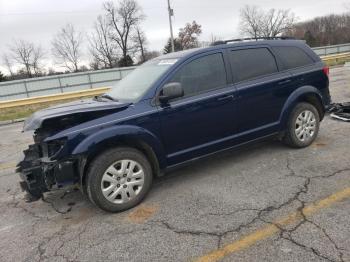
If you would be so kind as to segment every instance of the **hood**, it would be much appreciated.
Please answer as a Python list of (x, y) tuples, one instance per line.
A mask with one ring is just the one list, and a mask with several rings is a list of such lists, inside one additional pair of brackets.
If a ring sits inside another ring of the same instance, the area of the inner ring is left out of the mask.
[(123, 103), (112, 101), (96, 101), (92, 99), (87, 100), (83, 100), (71, 102), (50, 107), (46, 109), (42, 110), (36, 112), (28, 118), (26, 120), (24, 123), (23, 131), (35, 130), (41, 127), (44, 121), (46, 120), (68, 116), (76, 114), (92, 112), (96, 112), (116, 110), (121, 110), (127, 108), (131, 103)]

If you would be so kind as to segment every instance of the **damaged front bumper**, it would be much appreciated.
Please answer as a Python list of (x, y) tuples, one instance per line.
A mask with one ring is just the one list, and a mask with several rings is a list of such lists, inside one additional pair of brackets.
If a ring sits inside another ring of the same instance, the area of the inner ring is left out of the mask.
[(79, 179), (76, 170), (78, 159), (53, 160), (43, 154), (42, 146), (39, 144), (29, 145), (29, 148), (23, 151), (24, 155), (23, 160), (18, 163), (16, 171), (20, 174), (21, 180), (20, 185), (22, 189), (28, 193), (28, 201), (34, 201), (40, 199), (44, 193), (56, 189), (63, 187), (63, 186), (76, 183)]

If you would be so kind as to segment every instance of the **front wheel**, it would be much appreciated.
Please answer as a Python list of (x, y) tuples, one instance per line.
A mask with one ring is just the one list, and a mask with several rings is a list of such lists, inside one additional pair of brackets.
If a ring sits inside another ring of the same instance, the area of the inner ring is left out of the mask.
[(297, 148), (303, 148), (311, 145), (316, 138), (318, 134), (320, 123), (320, 119), (319, 114), (316, 108), (311, 104), (302, 102), (296, 105), (290, 116), (287, 127), (286, 133), (283, 140), (287, 145)]
[(102, 209), (109, 212), (120, 212), (132, 208), (141, 202), (150, 189), (152, 182), (152, 169), (146, 157), (139, 151), (132, 148), (121, 147), (106, 151), (96, 158), (91, 165), (88, 171), (87, 178), (87, 192), (89, 197), (92, 202)]

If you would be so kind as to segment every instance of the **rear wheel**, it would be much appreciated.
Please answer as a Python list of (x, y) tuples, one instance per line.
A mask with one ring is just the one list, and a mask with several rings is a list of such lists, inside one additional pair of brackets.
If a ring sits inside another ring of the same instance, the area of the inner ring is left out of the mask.
[(296, 105), (290, 116), (288, 123), (287, 130), (283, 140), (287, 145), (297, 148), (303, 148), (311, 145), (317, 136), (319, 131), (320, 119), (319, 114), (316, 108), (311, 104), (302, 102)]
[(109, 212), (117, 212), (126, 210), (135, 206), (141, 202), (150, 189), (152, 182), (152, 169), (147, 159), (142, 153), (137, 150), (132, 148), (121, 147), (119, 148), (109, 150), (103, 153), (95, 159), (88, 170), (87, 179), (87, 192), (89, 197), (92, 202), (102, 209)]

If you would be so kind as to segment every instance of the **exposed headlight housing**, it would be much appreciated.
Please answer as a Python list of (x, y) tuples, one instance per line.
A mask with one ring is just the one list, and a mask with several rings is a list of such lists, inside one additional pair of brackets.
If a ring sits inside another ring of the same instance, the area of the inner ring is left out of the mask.
[(43, 155), (51, 158), (52, 157), (56, 156), (62, 149), (66, 143), (68, 139), (64, 138), (63, 139), (59, 139), (51, 141), (48, 142), (43, 145)]

